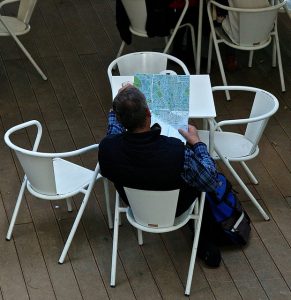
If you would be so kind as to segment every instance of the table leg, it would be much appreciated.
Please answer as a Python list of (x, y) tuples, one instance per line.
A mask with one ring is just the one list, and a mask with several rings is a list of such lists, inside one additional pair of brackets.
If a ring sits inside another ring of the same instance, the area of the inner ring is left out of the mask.
[(200, 74), (201, 55), (201, 51), (202, 35), (202, 24), (203, 12), (203, 8), (204, 0), (199, 0), (199, 8), (198, 25), (197, 43), (197, 49), (196, 66), (196, 74)]
[(209, 122), (209, 152), (212, 157), (214, 153), (214, 126), (213, 122)]
[(203, 119), (203, 130), (207, 130), (208, 128), (208, 119)]

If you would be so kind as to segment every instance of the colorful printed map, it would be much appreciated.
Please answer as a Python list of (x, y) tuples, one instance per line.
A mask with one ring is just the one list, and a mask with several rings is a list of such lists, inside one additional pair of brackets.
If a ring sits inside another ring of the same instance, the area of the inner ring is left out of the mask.
[(152, 118), (154, 122), (160, 121), (173, 127), (176, 129), (182, 128), (187, 131), (188, 126), (189, 104), (189, 98), (190, 76), (186, 75), (171, 75), (149, 74), (136, 74), (134, 77), (134, 85), (141, 90), (144, 94), (152, 114)]

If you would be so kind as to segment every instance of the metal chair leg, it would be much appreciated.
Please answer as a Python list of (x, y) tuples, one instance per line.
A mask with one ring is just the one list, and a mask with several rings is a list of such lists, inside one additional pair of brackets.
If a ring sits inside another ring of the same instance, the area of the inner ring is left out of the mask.
[(258, 184), (258, 181), (249, 168), (246, 164), (245, 162), (240, 162), (241, 165), (244, 169), (248, 176), (252, 182), (254, 184)]
[(263, 217), (266, 221), (270, 219), (269, 217), (261, 206), (253, 195), (242, 180), (241, 179), (237, 173), (231, 165), (229, 161), (216, 149), (215, 150), (216, 152), (220, 158), (224, 163), (226, 166), (230, 171), (234, 177), (253, 203), (259, 211)]
[(125, 46), (125, 42), (123, 40), (122, 43), (118, 52), (116, 58), (120, 57), (123, 51)]
[(113, 228), (113, 224), (112, 215), (110, 204), (109, 188), (109, 184), (107, 179), (105, 178), (103, 178), (104, 189), (105, 193), (105, 198), (106, 206), (108, 221), (108, 225), (111, 230)]
[(17, 44), (29, 60), (43, 79), (43, 80), (47, 80), (47, 78), (46, 76), (34, 60), (30, 54), (23, 45), (14, 33), (15, 32), (12, 32), (1, 17), (0, 15), (0, 21), (6, 29)]
[(119, 207), (119, 201), (120, 203), (118, 192), (116, 192), (115, 211), (114, 224), (113, 241), (112, 256), (111, 275), (110, 285), (111, 287), (115, 287), (116, 279), (116, 273), (117, 255), (118, 244), (119, 224), (119, 220), (120, 216)]
[(73, 211), (72, 204), (72, 199), (70, 198), (68, 198), (66, 199), (67, 207), (68, 212), (72, 212)]
[(189, 296), (190, 294), (191, 287), (193, 275), (195, 264), (196, 257), (199, 239), (201, 226), (202, 219), (204, 207), (205, 199), (205, 192), (203, 192), (201, 196), (201, 198), (199, 210), (199, 214), (195, 228), (195, 234), (193, 242), (191, 257), (189, 267), (188, 273), (186, 286), (185, 293), (186, 296)]
[(276, 31), (275, 38), (277, 52), (277, 56), (279, 71), (282, 92), (286, 92), (285, 83), (283, 71), (281, 55), (280, 49), (279, 40), (277, 32)]
[(24, 176), (23, 180), (18, 197), (16, 203), (13, 213), (8, 230), (6, 237), (6, 240), (11, 240), (11, 238), (13, 230), (16, 220), (20, 207), (21, 203), (23, 199), (23, 197), (27, 182), (27, 178), (28, 177)]

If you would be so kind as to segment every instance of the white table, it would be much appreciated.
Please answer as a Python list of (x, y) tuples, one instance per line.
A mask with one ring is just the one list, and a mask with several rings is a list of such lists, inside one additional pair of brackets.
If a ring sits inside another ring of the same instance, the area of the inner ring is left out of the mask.
[[(190, 85), (189, 108), (189, 118), (196, 118), (207, 119), (216, 117), (216, 112), (214, 102), (209, 75), (190, 75)], [(128, 82), (133, 84), (134, 76), (114, 76), (113, 75), (111, 85), (113, 99), (121, 88), (123, 83)]]

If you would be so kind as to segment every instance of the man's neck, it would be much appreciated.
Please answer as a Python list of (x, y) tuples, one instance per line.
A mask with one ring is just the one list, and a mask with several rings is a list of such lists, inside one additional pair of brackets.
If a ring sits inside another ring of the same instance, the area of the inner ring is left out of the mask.
[(149, 117), (151, 116), (147, 117), (145, 124), (146, 125), (141, 128), (138, 128), (133, 131), (133, 133), (140, 133), (147, 132), (151, 130), (151, 125), (150, 127), (151, 121), (151, 117)]
[(139, 128), (133, 131), (133, 133), (141, 133), (150, 131), (150, 126), (146, 126), (142, 128)]

